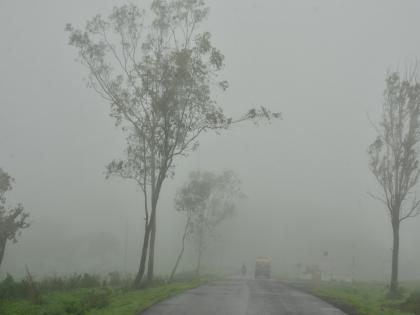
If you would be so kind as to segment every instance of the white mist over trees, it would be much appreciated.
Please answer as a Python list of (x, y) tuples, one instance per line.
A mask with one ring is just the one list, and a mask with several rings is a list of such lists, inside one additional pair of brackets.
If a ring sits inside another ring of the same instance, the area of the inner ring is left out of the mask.
[(237, 119), (227, 117), (211, 95), (215, 87), (225, 90), (228, 85), (226, 81), (218, 81), (217, 75), (224, 65), (224, 55), (211, 44), (211, 33), (200, 31), (200, 24), (207, 17), (208, 9), (202, 0), (186, 0), (168, 1), (156, 0), (151, 3), (150, 11), (144, 11), (133, 5), (125, 5), (114, 10), (107, 20), (98, 15), (88, 22), (85, 31), (74, 29), (69, 23), (65, 29), (70, 32), (70, 44), (78, 49), (81, 63), (88, 68), (90, 86), (111, 105), (111, 115), (127, 134), (126, 159), (112, 162), (108, 167), (108, 176), (115, 175), (124, 178), (135, 180), (143, 192), (145, 220), (141, 257), (135, 285), (140, 286), (147, 266), (147, 282), (152, 282), (154, 273), (155, 245), (157, 226), (157, 212), (159, 196), (165, 180), (174, 175), (174, 162), (176, 158), (185, 156), (198, 147), (198, 137), (203, 133), (210, 130), (226, 130), (234, 124), (245, 121), (269, 120), (280, 118), (280, 114), (271, 112), (262, 107), (258, 110), (252, 109)]
[(185, 249), (185, 242), (188, 237), (193, 241), (197, 254), (197, 261), (195, 271), (196, 276), (199, 276), (203, 254), (212, 235), (217, 226), (235, 213), (235, 201), (244, 196), (240, 189), (240, 182), (232, 171), (226, 171), (219, 175), (208, 172), (195, 171), (190, 173), (189, 179), (178, 191), (175, 201), (175, 209), (185, 215), (186, 219), (185, 227), (182, 237), (182, 245), (175, 264), (170, 276), (172, 281)]
[[(198, 31), (210, 31), (212, 45), (227, 57), (215, 83), (227, 80), (230, 86), (225, 92), (215, 84), (212, 94), (227, 117), (239, 117), (252, 106), (265, 105), (286, 115), (282, 122), (259, 128), (247, 123), (227, 131), (202, 133), (198, 150), (175, 160), (176, 176), (164, 182), (158, 201), (154, 274), (169, 275), (177, 257), (185, 224), (185, 215), (174, 210), (174, 197), (192, 170), (207, 170), (217, 174), (222, 170), (233, 170), (241, 180), (248, 197), (233, 219), (227, 220), (216, 229), (222, 241), (211, 242), (203, 260), (203, 270), (235, 270), (243, 263), (253, 267), (256, 256), (272, 254), (273, 274), (293, 276), (296, 272), (296, 264), (325, 266), (335, 278), (350, 278), (388, 282), (391, 276), (393, 234), (386, 206), (367, 196), (368, 190), (381, 198), (381, 188), (368, 168), (367, 148), (378, 136), (366, 118), (366, 111), (378, 127), (382, 118), (382, 96), (387, 69), (399, 68), (420, 54), (420, 41), (416, 40), (416, 30), (420, 28), (420, 1), (356, 1), (206, 0), (210, 10), (209, 17), (201, 22)], [(86, 22), (99, 13), (107, 23), (115, 5), (119, 8), (130, 1), (120, 0), (0, 1), (0, 34), (3, 42), (0, 51), (0, 166), (16, 179), (13, 190), (7, 192), (7, 205), (14, 206), (21, 202), (30, 213), (31, 227), (24, 230), (17, 244), (7, 243), (6, 253), (0, 269), (0, 279), (8, 273), (17, 278), (25, 276), (25, 264), (37, 279), (53, 274), (64, 275), (80, 272), (105, 274), (114, 270), (135, 275), (138, 271), (145, 226), (143, 193), (134, 180), (121, 180), (118, 174), (106, 174), (105, 166), (112, 161), (128, 163), (127, 137), (134, 132), (129, 126), (125, 132), (115, 125), (107, 102), (86, 86), (87, 69), (74, 61), (78, 51), (68, 45), (68, 34), (62, 30), (67, 21), (84, 33)], [(399, 282), (419, 278), (420, 246), (419, 217), (405, 220), (400, 229)], [(179, 274), (194, 269), (197, 256), (188, 240), (185, 253), (179, 267)], [(143, 36), (154, 17), (148, 6), (152, 0), (135, 1), (143, 15)], [(119, 36), (109, 27), (109, 40), (117, 49), (121, 48)], [(119, 61), (109, 58), (116, 75)], [(112, 180), (103, 180), (106, 175), (112, 176)]]

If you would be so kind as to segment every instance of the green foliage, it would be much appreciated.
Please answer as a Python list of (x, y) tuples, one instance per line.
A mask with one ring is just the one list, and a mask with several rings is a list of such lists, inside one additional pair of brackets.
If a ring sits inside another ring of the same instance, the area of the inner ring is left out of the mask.
[(6, 299), (15, 298), (23, 296), (23, 291), (24, 293), (23, 287), (21, 283), (17, 283), (14, 279), (9, 273), (1, 283), (0, 281), (0, 298), (2, 299)]
[(108, 274), (109, 278), (109, 285), (114, 286), (119, 286), (121, 285), (123, 281), (120, 273), (116, 271), (112, 272), (111, 272)]
[[(164, 285), (142, 290), (128, 291), (104, 289), (102, 288), (59, 291), (44, 293), (42, 297), (43, 304), (35, 304), (26, 299), (20, 298), (12, 298), (0, 299), (0, 314), (17, 315), (112, 315), (133, 315), (164, 299), (202, 284), (200, 281), (176, 283), (169, 285)], [(16, 282), (9, 278), (8, 281), (9, 288), (15, 286)]]
[[(86, 314), (86, 309), (83, 304), (78, 301), (71, 301), (63, 304), (63, 309), (58, 309), (60, 315), (63, 311), (64, 309), (64, 314), (84, 315)], [(55, 312), (55, 311), (56, 310), (52, 311)]]
[(84, 273), (83, 275), (79, 274), (74, 274), (66, 277), (62, 277), (54, 276), (43, 279), (36, 283), (40, 291), (45, 293), (46, 292), (68, 290), (73, 290), (83, 288), (96, 288), (101, 286), (100, 278), (96, 275)]
[(416, 292), (412, 292), (406, 300), (400, 306), (401, 310), (408, 312), (411, 312), (417, 315), (420, 314), (420, 291), (414, 291)]
[[(43, 310), (40, 314), (43, 315), (64, 315), (73, 314), (71, 313), (67, 313), (63, 308), (58, 305), (55, 305), (51, 307), (51, 308)], [(79, 315), (85, 315), (82, 313), (83, 314), (78, 313), (73, 313)]]
[(407, 312), (398, 306), (404, 300), (390, 300), (386, 298), (389, 289), (385, 286), (380, 284), (373, 284), (359, 283), (355, 284), (341, 283), (328, 283), (311, 289), (309, 292), (323, 299), (341, 309), (350, 315), (413, 315), (413, 313)]
[(0, 314), (9, 314), (24, 315), (28, 314), (39, 315), (65, 315), (69, 314), (74, 315), (84, 315), (92, 310), (105, 308), (109, 305), (112, 299), (112, 291), (105, 289), (78, 289), (80, 290), (75, 290), (47, 293), (42, 296), (42, 304), (36, 304), (27, 299), (19, 298), (7, 299), (2, 303), (0, 305)]
[(0, 282), (0, 299), (17, 299), (19, 298), (31, 300), (37, 303), (41, 303), (40, 296), (41, 293), (45, 293), (57, 291), (69, 291), (79, 289), (97, 288), (102, 287), (98, 276), (85, 273), (82, 275), (74, 274), (67, 277), (59, 277), (55, 276), (46, 278), (39, 281), (35, 281), (27, 276), (26, 278), (20, 281), (15, 281), (11, 275), (7, 275), (5, 279)]
[(165, 299), (193, 288), (203, 283), (198, 280), (190, 282), (174, 283), (166, 285), (140, 290), (131, 291), (118, 294), (114, 297), (110, 305), (106, 308), (99, 310), (94, 310), (88, 313), (88, 315), (132, 315), (142, 311), (159, 302)]
[(0, 299), (7, 299), (24, 298), (32, 301), (36, 303), (40, 303), (41, 302), (39, 294), (38, 287), (31, 283), (28, 278), (23, 279), (23, 280), (18, 282), (14, 280), (12, 276), (8, 274), (4, 280), (0, 282)]
[(40, 283), (40, 287), (42, 287), (43, 291), (58, 291), (65, 290), (67, 286), (67, 282), (65, 278), (54, 276), (52, 277), (46, 278), (41, 281)]
[(91, 275), (87, 273), (84, 273), (81, 279), (81, 283), (80, 287), (85, 288), (91, 288), (98, 287), (100, 286), (100, 282), (99, 278), (95, 275)]
[(83, 298), (82, 303), (86, 308), (91, 309), (101, 309), (106, 307), (110, 304), (111, 298), (111, 294), (112, 292), (108, 289), (105, 289), (101, 290), (93, 290), (91, 291)]

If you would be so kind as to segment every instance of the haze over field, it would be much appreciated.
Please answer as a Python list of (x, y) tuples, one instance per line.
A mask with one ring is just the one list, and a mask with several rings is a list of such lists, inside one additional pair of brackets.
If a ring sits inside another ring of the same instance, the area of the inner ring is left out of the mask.
[[(297, 263), (328, 265), (335, 277), (388, 280), (392, 240), (389, 219), (382, 205), (366, 194), (380, 191), (368, 167), (367, 147), (376, 136), (367, 116), (376, 121), (380, 118), (387, 71), (402, 69), (420, 55), (420, 41), (413, 36), (415, 30), (420, 28), (420, 3), (414, 0), (388, 1), (309, 0), (305, 1), (209, 0), (210, 17), (204, 24), (212, 34), (214, 43), (227, 56), (222, 76), (231, 83), (229, 89), (216, 97), (228, 114), (238, 115), (252, 107), (262, 105), (282, 113), (284, 119), (257, 128), (250, 122), (220, 135), (211, 132), (201, 137), (199, 149), (187, 158), (177, 160), (176, 176), (164, 186), (159, 204), (156, 274), (169, 274), (179, 249), (184, 217), (175, 211), (173, 203), (177, 189), (187, 180), (189, 172), (198, 169), (219, 172), (232, 169), (242, 181), (242, 190), (248, 196), (238, 204), (236, 215), (224, 223), (217, 233), (218, 240), (206, 255), (206, 266), (214, 270), (230, 271), (238, 269), (243, 262), (251, 267), (259, 254), (273, 257), (273, 273), (294, 275)], [(83, 80), (88, 72), (75, 61), (76, 52), (69, 44), (64, 28), (67, 21), (80, 28), (97, 12), (107, 16), (113, 7), (126, 2), (108, 0), (46, 1), (0, 1), (0, 109), (0, 165), (16, 179), (9, 198), (11, 202), (22, 202), (30, 214), (31, 228), (24, 231), (18, 243), (8, 248), (0, 273), (22, 276), (27, 264), (35, 275), (81, 272), (137, 271), (143, 227), (142, 196), (134, 183), (118, 179), (105, 179), (105, 167), (112, 159), (121, 157), (125, 146), (125, 137), (109, 116), (109, 107)], [(407, 221), (401, 231), (400, 280), (420, 279), (420, 218)], [(190, 269), (195, 254), (190, 247), (179, 269)], [(135, 4), (145, 6), (150, 2), (135, 0)]]

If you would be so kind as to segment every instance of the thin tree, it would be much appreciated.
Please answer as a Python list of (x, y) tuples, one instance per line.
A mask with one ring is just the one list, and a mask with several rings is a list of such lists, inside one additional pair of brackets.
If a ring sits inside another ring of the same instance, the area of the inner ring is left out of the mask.
[(147, 280), (152, 281), (154, 271), (155, 243), (157, 227), (157, 206), (162, 186), (166, 179), (174, 174), (174, 159), (185, 156), (191, 151), (197, 148), (199, 136), (206, 131), (227, 129), (235, 123), (248, 120), (280, 118), (279, 113), (272, 113), (264, 108), (252, 109), (237, 119), (228, 118), (212, 96), (215, 90), (225, 90), (228, 86), (226, 81), (217, 78), (224, 65), (224, 55), (211, 44), (211, 33), (200, 30), (200, 25), (207, 16), (209, 10), (202, 0), (175, 0), (169, 1), (153, 0), (149, 11), (141, 10), (133, 4), (116, 7), (107, 19), (98, 15), (88, 22), (84, 30), (74, 29), (69, 23), (66, 27), (70, 38), (69, 43), (78, 49), (80, 62), (89, 70), (89, 84), (111, 107), (111, 115), (127, 134), (127, 146), (125, 159), (113, 161), (108, 167), (108, 176), (114, 175), (129, 179), (135, 180), (143, 192), (145, 217), (144, 231), (139, 268), (135, 282), (136, 287), (140, 285), (147, 265)]
[(0, 267), (4, 257), (7, 241), (17, 242), (17, 237), (21, 234), (22, 230), (29, 227), (29, 223), (27, 222), (28, 214), (24, 212), (24, 207), (20, 204), (14, 207), (6, 207), (6, 198), (5, 194), (12, 189), (13, 178), (0, 167)]
[(410, 75), (402, 79), (400, 73), (396, 72), (389, 74), (386, 79), (386, 87), (384, 95), (382, 119), (379, 126), (375, 127), (378, 133), (376, 140), (371, 144), (368, 151), (369, 157), (369, 167), (382, 189), (381, 196), (371, 195), (376, 199), (380, 201), (385, 205), (390, 216), (393, 233), (392, 266), (389, 295), (394, 298), (398, 292), (398, 268), (400, 240), (400, 226), (402, 222), (419, 214), (420, 201), (417, 197), (414, 190), (418, 182), (420, 173), (418, 155), (418, 147), (420, 139), (420, 85), (417, 81), (417, 72), (415, 68)]
[(186, 237), (191, 237), (195, 243), (197, 253), (196, 276), (199, 276), (203, 254), (206, 247), (207, 242), (219, 224), (234, 213), (236, 199), (243, 197), (240, 187), (239, 181), (231, 170), (218, 175), (208, 172), (195, 171), (190, 174), (188, 182), (178, 191), (175, 203), (177, 211), (186, 213), (186, 223), (182, 239), (182, 246), (169, 280), (172, 280), (174, 276), (184, 251)]
[(175, 200), (175, 209), (180, 212), (184, 213), (186, 217), (186, 221), (183, 233), (181, 249), (178, 255), (174, 266), (169, 279), (170, 283), (173, 279), (185, 250), (185, 244), (187, 237), (191, 235), (193, 231), (193, 217), (196, 212), (198, 208), (203, 207), (205, 199), (206, 200), (210, 192), (210, 183), (203, 182), (198, 180), (199, 173), (194, 172), (189, 175), (189, 182), (183, 185), (177, 193)]
[(169, 282), (172, 282), (184, 253), (185, 249), (185, 244), (187, 239), (191, 232), (192, 228), (192, 223), (193, 209), (196, 207), (192, 207), (188, 205), (184, 206), (181, 206), (181, 208), (176, 207), (178, 211), (182, 211), (185, 212), (186, 216), (186, 221), (182, 237), (181, 247), (180, 252), (179, 252), (174, 266), (172, 270), (169, 278)]

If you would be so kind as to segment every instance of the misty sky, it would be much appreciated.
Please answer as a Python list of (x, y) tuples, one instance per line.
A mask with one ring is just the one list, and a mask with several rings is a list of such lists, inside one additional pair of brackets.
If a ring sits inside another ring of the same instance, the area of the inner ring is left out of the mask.
[[(420, 40), (418, 36), (420, 2), (415, 0), (396, 1), (314, 0), (210, 0), (211, 14), (204, 27), (212, 32), (214, 41), (226, 56), (226, 67), (222, 75), (231, 83), (228, 91), (216, 97), (228, 114), (237, 115), (252, 107), (262, 105), (283, 113), (284, 120), (268, 126), (255, 127), (251, 123), (238, 126), (220, 136), (210, 133), (203, 136), (198, 150), (185, 159), (178, 160), (175, 179), (166, 182), (159, 207), (157, 262), (158, 272), (166, 273), (173, 263), (173, 255), (179, 248), (183, 217), (172, 208), (175, 191), (187, 178), (189, 172), (198, 169), (214, 171), (234, 170), (242, 180), (247, 199), (241, 202), (236, 215), (219, 231), (223, 241), (211, 263), (230, 268), (245, 262), (252, 264), (256, 255), (272, 255), (277, 272), (292, 272), (295, 263), (320, 263), (322, 250), (328, 250), (334, 271), (341, 276), (349, 275), (354, 256), (357, 276), (383, 279), (383, 269), (389, 264), (391, 249), (391, 229), (385, 209), (366, 195), (379, 190), (368, 170), (366, 149), (376, 136), (367, 117), (378, 120), (386, 72), (403, 67), (420, 55)], [(87, 70), (74, 60), (78, 53), (70, 46), (63, 26), (68, 22), (80, 26), (97, 13), (108, 14), (114, 6), (126, 2), (108, 0), (46, 1), (0, 0), (0, 166), (16, 179), (9, 203), (22, 202), (31, 215), (32, 227), (23, 233), (18, 244), (8, 246), (1, 273), (21, 274), (26, 263), (37, 275), (78, 271), (136, 270), (143, 223), (141, 195), (134, 183), (116, 179), (104, 180), (105, 165), (122, 155), (125, 143), (124, 136), (109, 116), (109, 106), (93, 90), (86, 88)], [(401, 278), (420, 278), (420, 271), (416, 267), (420, 262), (420, 217), (404, 223), (401, 233)], [(124, 243), (128, 248), (126, 264), (124, 257)], [(150, 1), (131, 1), (142, 6)]]

